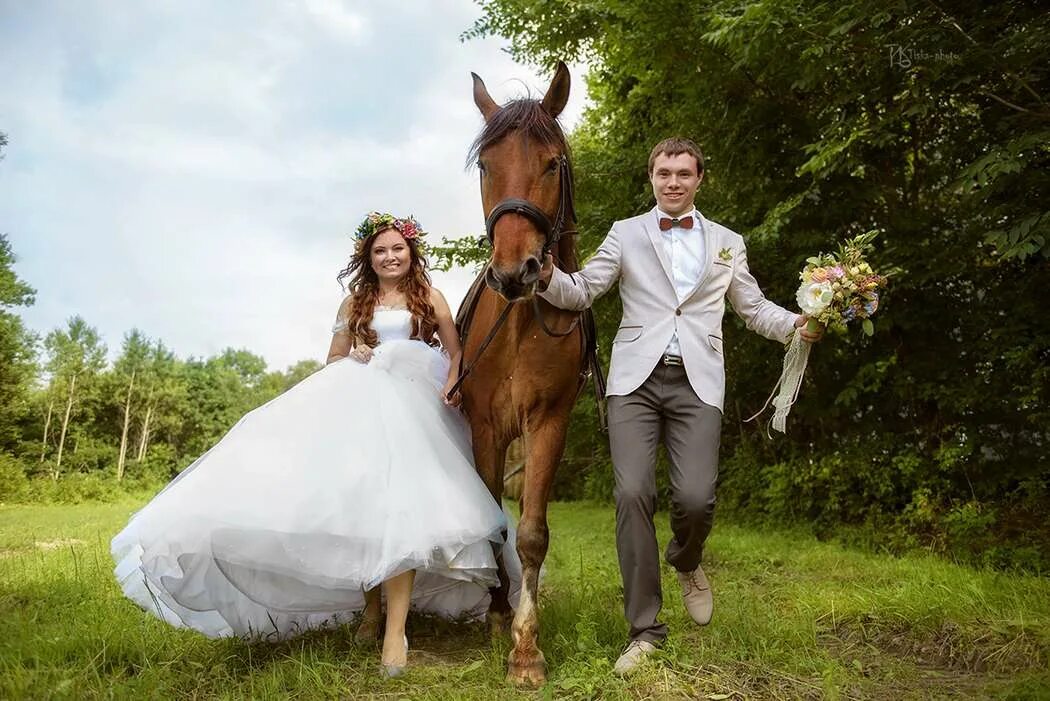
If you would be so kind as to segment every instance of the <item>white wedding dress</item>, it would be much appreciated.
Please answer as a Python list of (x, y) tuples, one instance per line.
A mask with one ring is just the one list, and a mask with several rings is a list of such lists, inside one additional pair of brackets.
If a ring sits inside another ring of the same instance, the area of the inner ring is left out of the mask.
[[(275, 399), (247, 414), (211, 449), (190, 466), (135, 515), (111, 543), (116, 576), (126, 596), (172, 625), (192, 628), (212, 637), (283, 639), (314, 628), (345, 623), (364, 607), (363, 593), (400, 572), (416, 569), (412, 608), (449, 617), (478, 618), (488, 608), (488, 587), (497, 584), (495, 554), (503, 542), (508, 520), (474, 470), (468, 425), (458, 411), (443, 405), (440, 395), (450, 365), (445, 353), (410, 338), (411, 318), (409, 311), (378, 309), (372, 323), (381, 341), (367, 365), (348, 358), (333, 362)], [(521, 568), (511, 541), (501, 547), (512, 581), (512, 601), (516, 600)]]

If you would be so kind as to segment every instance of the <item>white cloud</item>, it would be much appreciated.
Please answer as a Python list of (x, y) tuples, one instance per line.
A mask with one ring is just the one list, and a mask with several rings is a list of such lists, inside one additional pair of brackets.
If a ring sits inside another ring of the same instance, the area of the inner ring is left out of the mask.
[(342, 36), (356, 39), (362, 36), (367, 25), (366, 18), (359, 14), (352, 13), (337, 0), (304, 0), (303, 5), (308, 12), (314, 17), (322, 28), (332, 31)]
[[(324, 356), (330, 323), (341, 294), (333, 278), (351, 249), (346, 235), (369, 208), (416, 214), (436, 236), (479, 233), (484, 226), (475, 174), (463, 171), (464, 155), (482, 122), (471, 99), (469, 71), (480, 72), (497, 101), (521, 94), (521, 80), (539, 94), (548, 80), (511, 61), (497, 39), (458, 42), (458, 35), (472, 24), (477, 10), (470, 2), (394, 5), (313, 0), (301, 3), (251, 3), (232, 9), (203, 2), (160, 7), (128, 5), (116, 14), (107, 3), (8, 6), (9, 21), (0, 26), (0, 62), (14, 68), (0, 97), (0, 127), (12, 140), (0, 169), (0, 231), (8, 232), (19, 258), (18, 273), (38, 289), (37, 304), (23, 316), (42, 333), (78, 313), (99, 329), (113, 349), (132, 326), (163, 339), (181, 355), (208, 355), (228, 346), (248, 347), (279, 368), (305, 357)], [(473, 277), (467, 270), (433, 276), (455, 305)], [(562, 123), (573, 125), (584, 106), (581, 70), (573, 69), (575, 89)]]

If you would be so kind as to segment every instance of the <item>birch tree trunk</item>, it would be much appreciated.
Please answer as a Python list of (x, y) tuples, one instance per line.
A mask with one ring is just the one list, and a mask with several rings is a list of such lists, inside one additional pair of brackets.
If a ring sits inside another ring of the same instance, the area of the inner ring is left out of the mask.
[(118, 458), (117, 471), (117, 481), (121, 482), (125, 471), (126, 458), (128, 443), (128, 437), (131, 413), (130, 408), (136, 372), (133, 369), (130, 379), (124, 409), (124, 418)]
[(145, 458), (148, 448), (150, 429), (150, 423), (153, 411), (153, 407), (151, 403), (147, 408), (142, 427), (139, 445), (136, 460), (140, 462)]
[(41, 452), (40, 463), (43, 463), (46, 457), (46, 453), (49, 430), (53, 412), (54, 404), (54, 396), (52, 395), (49, 400), (48, 409), (45, 424), (43, 431), (42, 447)]
[(52, 475), (53, 481), (57, 481), (60, 472), (63, 450), (73, 403), (77, 374), (71, 376), (69, 394), (67, 400), (67, 404), (62, 424), (55, 469), (53, 470)]

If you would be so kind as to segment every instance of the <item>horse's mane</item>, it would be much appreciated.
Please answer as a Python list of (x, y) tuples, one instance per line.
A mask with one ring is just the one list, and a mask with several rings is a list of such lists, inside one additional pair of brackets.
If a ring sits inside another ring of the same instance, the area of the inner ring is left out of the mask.
[(543, 109), (539, 100), (523, 98), (513, 100), (502, 106), (486, 123), (485, 127), (472, 144), (467, 157), (468, 167), (475, 162), (483, 150), (496, 143), (513, 131), (519, 130), (525, 135), (547, 146), (557, 147), (571, 159), (569, 147), (563, 131), (556, 119)]

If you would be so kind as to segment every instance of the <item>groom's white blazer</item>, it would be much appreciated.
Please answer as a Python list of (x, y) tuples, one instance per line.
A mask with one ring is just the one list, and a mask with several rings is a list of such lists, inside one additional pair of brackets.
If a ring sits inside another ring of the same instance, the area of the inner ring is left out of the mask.
[(559, 308), (583, 310), (619, 280), (623, 311), (622, 320), (613, 342), (606, 395), (626, 395), (640, 387), (660, 361), (673, 335), (677, 331), (685, 371), (691, 386), (701, 401), (722, 410), (725, 390), (722, 325), (726, 296), (748, 328), (767, 338), (783, 342), (790, 340), (797, 315), (766, 299), (748, 268), (745, 245), (741, 235), (700, 215), (705, 257), (698, 280), (690, 292), (680, 299), (673, 283), (672, 268), (661, 239), (656, 208), (645, 214), (615, 222), (604, 242), (578, 273), (567, 274), (555, 268), (546, 290), (539, 293), (541, 297)]

